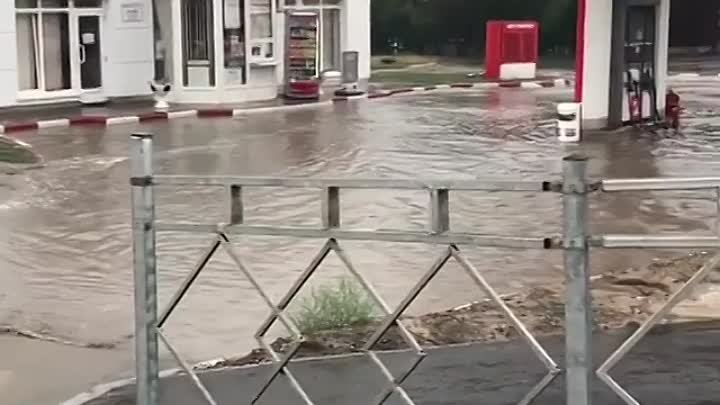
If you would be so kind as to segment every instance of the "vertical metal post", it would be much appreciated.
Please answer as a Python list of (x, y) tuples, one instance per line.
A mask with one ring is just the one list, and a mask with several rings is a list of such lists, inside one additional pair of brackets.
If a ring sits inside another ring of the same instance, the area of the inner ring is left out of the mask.
[(135, 324), (135, 355), (137, 386), (136, 405), (157, 405), (158, 379), (159, 369), (157, 324), (156, 246), (154, 222), (154, 199), (152, 181), (153, 176), (152, 161), (152, 134), (132, 134), (130, 147), (132, 210), (133, 244)]
[(242, 224), (244, 220), (244, 210), (242, 196), (242, 187), (239, 185), (231, 185), (231, 215), (230, 221), (232, 225)]
[(564, 265), (566, 276), (566, 293), (565, 304), (566, 326), (566, 405), (591, 405), (591, 382), (593, 377), (592, 350), (592, 299), (590, 290), (588, 232), (587, 228), (588, 206), (588, 187), (586, 181), (587, 158), (580, 155), (570, 155), (563, 160), (563, 221)]
[(340, 189), (337, 187), (329, 187), (324, 189), (323, 188), (323, 193), (321, 205), (322, 213), (322, 224), (325, 229), (336, 228), (340, 227)]
[(449, 215), (449, 190), (445, 189), (436, 189), (430, 190), (431, 220), (431, 229), (432, 233), (437, 234), (443, 233), (449, 231), (449, 224), (450, 220)]
[(715, 191), (716, 213), (716, 226), (715, 233), (716, 231), (716, 236), (720, 237), (720, 188), (716, 188)]

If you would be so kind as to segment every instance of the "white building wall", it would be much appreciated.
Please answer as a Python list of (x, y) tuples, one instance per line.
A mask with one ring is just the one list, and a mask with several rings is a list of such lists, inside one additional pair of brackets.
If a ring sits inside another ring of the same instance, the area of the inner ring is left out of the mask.
[[(154, 46), (152, 0), (104, 0), (103, 7), (101, 40), (102, 46), (102, 78), (104, 94), (109, 97), (142, 96), (151, 94), (148, 83), (154, 76)], [(234, 102), (273, 97), (284, 78), (285, 23), (283, 14), (277, 13), (275, 17), (275, 47), (277, 66), (250, 67), (250, 81), (248, 85), (231, 89), (222, 89), (222, 74), (217, 75), (219, 88), (212, 92), (210, 100), (205, 96), (192, 101)], [(365, 80), (370, 78), (370, 0), (343, 0), (340, 19), (341, 51), (359, 51), (359, 78)], [(14, 1), (0, 0), (0, 43), (6, 50), (4, 57), (0, 59), (0, 107), (18, 105), (18, 83), (15, 16)], [(143, 17), (141, 21), (131, 22), (123, 20), (124, 6), (141, 4)], [(174, 55), (179, 58), (181, 51), (179, 32), (172, 32), (173, 42), (170, 46)], [(172, 2), (172, 20), (179, 26), (179, 0), (162, 0)], [(182, 77), (180, 65), (174, 66), (174, 82), (181, 83)], [(222, 7), (216, 7), (216, 18), (220, 19)], [(174, 93), (183, 93), (181, 86), (176, 86)], [(194, 97), (182, 97), (186, 102)], [(220, 41), (217, 51), (223, 50)]]
[[(103, 81), (105, 94), (110, 97), (135, 96), (150, 94), (149, 81), (153, 79), (154, 73), (153, 16), (151, 4), (151, 0), (106, 0), (104, 21), (103, 70)], [(143, 17), (141, 22), (125, 22), (122, 15), (123, 5), (142, 4), (143, 8)]]
[(6, 50), (2, 58), (0, 58), (0, 106), (8, 106), (16, 103), (18, 82), (17, 69), (16, 31), (15, 8), (14, 1), (0, 1), (0, 45)]
[(286, 29), (285, 31), (286, 23), (285, 12), (277, 12), (275, 18), (275, 25), (274, 30), (276, 51), (277, 55), (277, 63), (275, 72), (276, 78), (276, 83), (278, 87), (278, 92), (282, 91), (280, 87), (284, 84), (285, 70), (285, 53)]
[(343, 51), (355, 51), (359, 52), (359, 79), (366, 80), (370, 78), (371, 70), (371, 57), (370, 4), (370, 0), (344, 0), (341, 21), (341, 42)]
[(610, 76), (613, 0), (588, 0), (586, 7), (584, 64), (583, 85), (583, 119), (585, 127), (592, 129), (594, 127), (604, 127), (608, 116)]

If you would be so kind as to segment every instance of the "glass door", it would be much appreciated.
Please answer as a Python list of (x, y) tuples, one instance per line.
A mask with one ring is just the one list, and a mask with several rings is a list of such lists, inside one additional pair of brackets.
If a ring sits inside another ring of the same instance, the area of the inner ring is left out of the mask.
[(102, 62), (101, 39), (101, 17), (98, 15), (78, 15), (78, 37), (81, 90), (95, 90), (102, 88)]

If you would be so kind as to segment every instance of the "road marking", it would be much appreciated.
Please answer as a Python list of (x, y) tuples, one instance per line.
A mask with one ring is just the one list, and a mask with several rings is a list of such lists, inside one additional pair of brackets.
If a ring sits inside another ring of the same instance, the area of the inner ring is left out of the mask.
[(48, 120), (38, 121), (37, 124), (39, 129), (45, 128), (62, 127), (66, 127), (70, 126), (70, 120), (68, 119), (55, 119), (53, 120)]
[(541, 87), (543, 86), (536, 82), (521, 82), (520, 88), (530, 89), (534, 89), (543, 88)]
[(106, 125), (110, 126), (111, 125), (132, 124), (139, 123), (141, 119), (137, 116), (126, 116), (124, 117), (116, 117), (108, 118), (106, 121)]
[(169, 119), (182, 118), (191, 117), (195, 117), (199, 114), (197, 110), (186, 110), (184, 111), (180, 111), (168, 112), (167, 114), (167, 118)]

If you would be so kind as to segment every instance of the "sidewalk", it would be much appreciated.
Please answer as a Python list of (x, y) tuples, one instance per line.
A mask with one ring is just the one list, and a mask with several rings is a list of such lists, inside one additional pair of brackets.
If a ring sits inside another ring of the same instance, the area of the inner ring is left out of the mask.
[[(478, 345), (428, 350), (428, 356), (403, 386), (418, 405), (515, 405), (544, 374), (540, 363), (520, 341), (506, 344)], [(720, 350), (720, 330), (684, 330), (677, 329), (649, 335), (610, 373), (643, 404), (662, 405), (711, 405), (720, 403), (720, 368), (717, 363)], [(369, 404), (385, 385), (380, 374), (365, 356), (339, 359), (314, 360), (291, 364), (291, 370), (312, 399), (317, 405)], [(209, 371), (200, 375), (220, 405), (248, 404), (269, 371), (268, 366)], [(161, 381), (160, 405), (198, 405), (206, 403), (186, 376), (173, 376)], [(258, 404), (267, 405), (303, 404), (280, 375)], [(90, 405), (134, 405), (133, 387), (128, 385), (85, 404)], [(532, 404), (539, 405), (560, 405), (565, 403), (564, 380), (562, 375)], [(623, 341), (627, 333), (596, 336), (596, 363), (604, 358)], [(621, 405), (625, 404), (596, 378), (593, 402), (598, 405)], [(550, 354), (562, 365), (563, 339), (558, 337), (541, 340)], [(407, 365), (409, 358), (405, 352), (382, 356), (392, 370), (398, 370)], [(401, 404), (398, 398), (390, 397), (388, 404)]]

